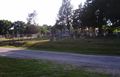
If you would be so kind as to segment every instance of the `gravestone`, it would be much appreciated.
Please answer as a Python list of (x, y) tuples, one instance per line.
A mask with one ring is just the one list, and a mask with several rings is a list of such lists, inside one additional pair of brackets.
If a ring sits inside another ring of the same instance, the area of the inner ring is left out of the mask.
[(38, 34), (37, 37), (38, 39), (40, 36), (40, 34)]
[(22, 39), (24, 42), (24, 34), (21, 34)]
[(36, 37), (38, 35), (36, 34), (32, 34), (32, 37)]
[(117, 33), (117, 38), (120, 38), (120, 32)]
[(73, 36), (75, 40), (76, 38), (75, 33)]
[(56, 40), (56, 37), (54, 37), (54, 40)]
[(92, 37), (95, 38), (96, 34), (94, 33), (93, 32)]
[(0, 38), (2, 38), (2, 35), (0, 35)]
[(84, 36), (84, 34), (81, 34), (80, 38), (82, 39), (86, 38)]
[(69, 31), (67, 28), (66, 30), (62, 30), (62, 35), (60, 36), (70, 36)]
[(50, 38), (51, 43), (53, 40), (53, 38)]
[(17, 34), (17, 37), (20, 37), (20, 34)]

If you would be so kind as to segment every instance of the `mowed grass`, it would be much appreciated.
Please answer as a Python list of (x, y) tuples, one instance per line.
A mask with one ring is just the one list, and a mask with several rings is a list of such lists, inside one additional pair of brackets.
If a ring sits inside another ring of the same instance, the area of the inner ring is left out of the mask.
[(0, 57), (0, 77), (114, 77), (111, 75), (106, 74), (102, 74), (95, 72), (88, 72), (79, 67), (74, 67), (70, 65), (66, 64), (60, 64), (58, 63), (45, 60), (41, 60), (29, 59), (24, 59), (12, 58)]
[(51, 37), (34, 38), (33, 38), (31, 42), (31, 40), (19, 41), (16, 40), (15, 42), (18, 42), (13, 44), (12, 41), (13, 40), (1, 40), (0, 42), (0, 46), (3, 47), (19, 48), (29, 49), (40, 50), (52, 51), (63, 52), (77, 53), (88, 54), (105, 54), (120, 55), (120, 39), (117, 39), (116, 36), (107, 36), (105, 37), (96, 37), (95, 39), (93, 38), (88, 37), (84, 39), (82, 39), (78, 38), (74, 40), (73, 38), (67, 38), (61, 39), (63, 40), (58, 39), (52, 42), (50, 40)]

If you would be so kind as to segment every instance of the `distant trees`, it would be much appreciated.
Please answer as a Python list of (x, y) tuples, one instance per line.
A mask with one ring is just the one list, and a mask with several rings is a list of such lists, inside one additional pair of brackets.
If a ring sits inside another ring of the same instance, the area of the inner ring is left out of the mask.
[(47, 34), (46, 33), (51, 31), (52, 27), (50, 24), (49, 26), (45, 24), (42, 26), (40, 26), (41, 32), (39, 33), (43, 34)]
[(10, 32), (9, 31), (10, 29), (13, 25), (13, 23), (7, 20), (0, 20), (0, 32), (1, 36), (3, 34), (9, 34)]
[[(58, 13), (56, 22), (54, 26), (49, 26), (44, 24), (43, 26), (38, 26), (37, 21), (37, 12), (35, 11), (32, 12), (34, 13), (29, 13), (27, 19), (27, 25), (25, 22), (19, 21), (13, 22), (13, 23), (7, 20), (0, 20), (0, 34), (10, 34), (10, 29), (14, 28), (13, 29), (16, 34), (17, 30), (20, 34), (23, 33), (29, 34), (36, 33), (46, 34), (46, 33), (51, 31), (51, 29), (53, 33), (57, 33), (54, 31), (60, 31), (67, 28), (68, 29), (72, 31), (69, 33), (73, 33), (75, 30), (73, 29), (79, 29), (79, 31), (81, 31), (87, 27), (88, 31), (92, 28), (93, 32), (94, 32), (96, 27), (97, 29), (98, 27), (100, 35), (102, 32), (103, 34), (103, 28), (105, 32), (112, 33), (112, 31), (119, 30), (120, 30), (120, 1), (118, 0), (86, 0), (86, 1), (84, 5), (80, 4), (78, 8), (79, 9), (72, 10), (71, 0), (62, 0), (62, 4), (60, 8)], [(104, 29), (103, 27), (104, 24)]]

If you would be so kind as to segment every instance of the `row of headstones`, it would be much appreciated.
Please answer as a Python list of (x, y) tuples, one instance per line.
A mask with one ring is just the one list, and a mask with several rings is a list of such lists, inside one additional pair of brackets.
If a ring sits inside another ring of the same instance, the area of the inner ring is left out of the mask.
[[(98, 33), (93, 33), (87, 34), (83, 33), (85, 34), (80, 34), (80, 38), (83, 39), (87, 37), (88, 36), (95, 38), (97, 35), (98, 37)], [(120, 38), (120, 32), (117, 33), (117, 38)], [(108, 35), (107, 33), (106, 33), (102, 33), (104, 34), (100, 34), (105, 36)], [(76, 39), (76, 35), (74, 34), (73, 33), (73, 38)], [(56, 40), (56, 37), (54, 35), (54, 40)], [(114, 35), (116, 34), (108, 34), (110, 35)], [(61, 37), (58, 38), (63, 39)], [(69, 36), (68, 35), (68, 37), (69, 37)]]
[(35, 37), (46, 36), (50, 36), (52, 35), (40, 34), (17, 34), (11, 35), (5, 34), (7, 35), (0, 35), (0, 38), (4, 38), (13, 37)]

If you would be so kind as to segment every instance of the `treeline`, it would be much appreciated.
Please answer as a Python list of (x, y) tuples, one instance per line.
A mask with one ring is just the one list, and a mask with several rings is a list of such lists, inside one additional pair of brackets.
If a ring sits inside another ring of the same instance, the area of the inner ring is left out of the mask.
[(46, 33), (51, 31), (52, 26), (48, 25), (50, 26), (46, 25), (41, 26), (36, 23), (36, 18), (37, 14), (35, 10), (33, 13), (28, 14), (27, 23), (26, 23), (22, 21), (17, 21), (13, 22), (6, 20), (0, 20), (0, 35), (8, 34), (12, 34), (14, 31), (14, 34), (46, 34)]
[(98, 32), (101, 33), (106, 32), (111, 33), (116, 30), (120, 30), (120, 9), (119, 11), (120, 7), (120, 0), (86, 0), (85, 4), (83, 6), (80, 2), (80, 6), (79, 4), (78, 9), (73, 10), (73, 8), (70, 2), (72, 0), (63, 0), (62, 4), (59, 10), (58, 17), (57, 21), (56, 19), (56, 24), (53, 26), (57, 29), (61, 31), (63, 29), (70, 29), (70, 28), (72, 24), (73, 29), (78, 29), (76, 30), (80, 29), (81, 32), (85, 32), (86, 28), (87, 28), (88, 31), (92, 28), (93, 31), (91, 32), (95, 32), (95, 28), (98, 28)]
[(13, 30), (16, 35), (18, 31), (19, 34), (47, 34), (48, 31), (49, 33), (52, 27), (51, 25), (44, 25), (42, 26), (31, 24), (28, 25), (28, 24), (22, 21), (17, 21), (13, 22), (6, 20), (0, 20), (0, 35), (8, 34), (12, 34)]
[[(71, 0), (63, 0), (60, 8), (58, 13), (56, 22), (54, 26), (50, 26), (46, 25), (40, 26), (36, 23), (36, 18), (37, 14), (35, 10), (33, 13), (28, 14), (27, 23), (26, 23), (22, 21), (17, 21), (12, 23), (11, 21), (5, 20), (0, 20), (0, 34), (11, 34), (13, 30), (15, 34), (16, 33), (19, 32), (19, 34), (36, 34), (38, 33), (45, 34), (50, 31), (55, 34), (57, 30), (58, 31), (61, 32), (62, 29), (76, 30), (80, 32), (90, 32), (94, 33), (97, 31), (94, 29), (98, 28), (98, 32), (101, 33), (105, 32), (112, 33), (114, 32), (112, 31), (119, 31), (120, 29), (120, 0), (86, 0), (86, 1), (83, 6), (80, 2), (78, 9), (73, 10), (73, 6), (71, 4)], [(76, 32), (74, 31), (70, 31), (70, 33)], [(93, 31), (90, 31), (91, 30)]]

